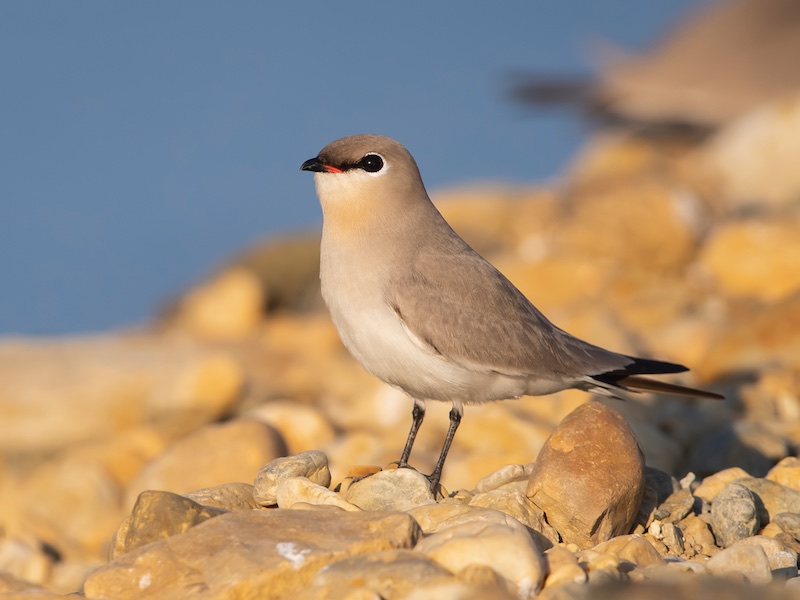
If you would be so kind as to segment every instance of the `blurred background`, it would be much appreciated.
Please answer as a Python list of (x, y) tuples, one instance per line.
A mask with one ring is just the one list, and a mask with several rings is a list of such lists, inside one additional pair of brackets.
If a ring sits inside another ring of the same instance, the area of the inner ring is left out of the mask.
[(299, 172), (298, 165), (334, 138), (371, 131), (400, 139), (415, 154), (430, 190), (480, 181), (529, 182), (555, 178), (586, 137), (587, 124), (575, 110), (528, 108), (509, 95), (521, 72), (570, 79), (589, 78), (613, 47), (641, 50), (702, 0), (610, 0), (601, 4), (570, 0), (559, 3), (510, 1), (499, 10), (489, 2), (364, 4), (238, 2), (234, 5), (206, 1), (78, 3), (38, 0), (0, 5), (0, 198), (0, 333), (50, 334), (100, 330), (143, 321), (169, 298), (208, 272), (225, 257), (269, 234), (318, 227), (321, 217), (310, 178)]
[[(781, 512), (800, 513), (800, 4), (797, 0), (636, 1), (630, 0), (479, 3), (192, 2), (4, 2), (0, 9), (0, 591), (40, 586), (64, 593), (79, 590), (87, 573), (128, 549), (111, 539), (144, 490), (243, 494), (250, 507), (256, 472), (275, 458), (315, 449), (326, 453), (334, 486), (360, 465), (384, 466), (397, 459), (409, 428), (411, 401), (364, 371), (343, 348), (320, 299), (318, 273), (321, 216), (311, 177), (298, 167), (336, 137), (372, 131), (397, 138), (412, 151), (439, 209), (458, 232), (514, 282), (554, 323), (579, 337), (616, 351), (683, 363), (692, 369), (670, 380), (726, 394), (724, 402), (672, 399), (642, 394), (627, 403), (570, 390), (552, 396), (468, 407), (441, 479), (448, 491), (475, 489), (478, 481), (508, 464), (529, 465), (567, 414), (588, 401), (602, 401), (625, 416), (651, 468), (670, 491), (698, 493), (698, 482), (745, 480), (781, 498)], [(447, 403), (431, 403), (410, 461), (424, 473), (433, 467), (447, 429)], [(682, 556), (704, 560), (720, 551), (704, 521), (704, 542), (686, 544)], [(747, 534), (790, 534), (762, 521)]]

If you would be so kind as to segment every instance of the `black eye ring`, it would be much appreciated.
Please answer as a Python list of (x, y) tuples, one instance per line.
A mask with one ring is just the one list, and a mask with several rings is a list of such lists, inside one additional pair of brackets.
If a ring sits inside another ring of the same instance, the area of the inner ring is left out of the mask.
[(366, 154), (360, 162), (360, 166), (367, 172), (372, 173), (378, 172), (383, 168), (384, 164), (382, 157), (376, 154)]

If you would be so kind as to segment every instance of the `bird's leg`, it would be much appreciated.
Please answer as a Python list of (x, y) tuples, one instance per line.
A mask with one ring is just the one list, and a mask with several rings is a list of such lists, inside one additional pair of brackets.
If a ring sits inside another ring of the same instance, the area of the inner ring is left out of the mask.
[(406, 468), (410, 467), (408, 462), (410, 455), (416, 436), (425, 416), (425, 406), (424, 402), (415, 398), (412, 410), (412, 423), (405, 446), (402, 452), (400, 460), (397, 462), (398, 468)]
[(453, 402), (452, 408), (449, 414), (450, 422), (448, 431), (439, 457), (436, 465), (432, 473), (428, 476), (431, 486), (431, 490), (436, 493), (442, 473), (444, 463), (455, 435), (456, 431), (460, 424), (463, 413), (463, 405), (459, 402)]

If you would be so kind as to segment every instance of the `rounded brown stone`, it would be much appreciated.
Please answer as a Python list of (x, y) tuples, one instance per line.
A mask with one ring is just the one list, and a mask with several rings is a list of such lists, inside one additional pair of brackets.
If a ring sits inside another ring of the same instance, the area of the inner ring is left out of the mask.
[(635, 518), (644, 490), (644, 457), (631, 429), (618, 412), (600, 403), (592, 402), (580, 406), (566, 417), (546, 442), (536, 461), (528, 484), (527, 495), (545, 513), (548, 523), (557, 530), (565, 542), (572, 542), (583, 548), (591, 547), (614, 536), (628, 533)]

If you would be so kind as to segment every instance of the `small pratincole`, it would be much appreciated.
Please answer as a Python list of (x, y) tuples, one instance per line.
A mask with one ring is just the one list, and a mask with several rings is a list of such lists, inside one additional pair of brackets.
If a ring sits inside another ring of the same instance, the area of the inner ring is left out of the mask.
[(504, 276), (457, 235), (429, 199), (413, 157), (400, 143), (379, 135), (355, 135), (331, 142), (316, 157), (304, 162), (300, 169), (313, 172), (324, 218), (320, 274), (322, 293), (343, 343), (366, 370), (413, 398), (412, 425), (398, 464), (405, 468), (429, 400), (451, 401), (450, 426), (434, 471), (427, 478), (436, 490), (447, 454), (463, 414), (463, 405), (552, 393), (569, 388), (613, 396), (625, 390), (719, 399), (720, 395), (650, 379), (642, 375), (677, 373), (688, 369), (678, 364), (627, 356), (587, 343), (556, 327)]

